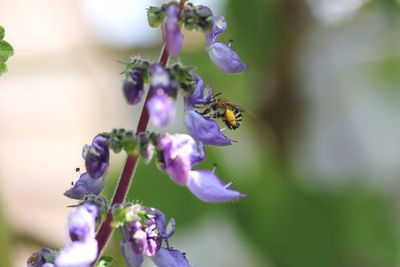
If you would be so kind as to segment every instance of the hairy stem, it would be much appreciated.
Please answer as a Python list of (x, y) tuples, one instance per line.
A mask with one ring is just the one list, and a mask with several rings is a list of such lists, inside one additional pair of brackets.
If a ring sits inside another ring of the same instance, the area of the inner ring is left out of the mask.
[[(130, 187), (136, 167), (138, 162), (139, 156), (134, 154), (130, 154), (127, 158), (117, 187), (112, 200), (111, 205), (112, 206), (116, 204), (122, 204), (126, 197)], [(109, 211), (106, 218), (103, 222), (96, 236), (96, 239), (98, 243), (98, 249), (97, 258), (101, 255), (106, 245), (112, 234), (114, 229), (111, 225), (112, 220), (112, 216), (111, 211)], [(140, 117), (137, 128), (136, 133), (138, 133), (146, 131), (149, 119), (149, 114), (146, 106), (151, 96), (151, 92), (148, 92)], [(167, 65), (169, 57), (168, 50), (164, 44), (160, 58), (159, 63), (164, 67)], [(186, 1), (187, 0), (180, 0), (179, 8), (181, 12)]]

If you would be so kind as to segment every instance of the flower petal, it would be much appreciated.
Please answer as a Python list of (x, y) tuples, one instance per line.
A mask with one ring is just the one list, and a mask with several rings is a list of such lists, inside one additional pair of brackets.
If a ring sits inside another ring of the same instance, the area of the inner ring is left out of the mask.
[(216, 15), (218, 16), (214, 16), (213, 21), (214, 21), (212, 30), (206, 35), (206, 39), (209, 44), (212, 43), (214, 43), (216, 40), (216, 36), (226, 31), (227, 27), (227, 24), (225, 19), (224, 16), (220, 15)]
[(206, 202), (223, 202), (236, 200), (240, 198), (246, 196), (239, 192), (234, 190), (229, 189), (227, 185), (222, 182), (212, 171), (202, 170), (196, 171), (191, 171), (189, 175), (189, 179), (187, 185), (186, 185), (191, 192), (200, 199)]
[(124, 95), (127, 102), (129, 104), (133, 105), (139, 103), (144, 93), (144, 88), (143, 73), (142, 71), (137, 69), (133, 69), (129, 74), (129, 75), (125, 80), (123, 86)]
[(164, 38), (166, 45), (168, 51), (170, 55), (175, 57), (179, 55), (182, 47), (184, 38), (180, 30), (179, 25), (179, 7), (175, 4), (169, 4), (166, 9), (167, 19), (163, 25), (164, 33)]
[(219, 42), (215, 42), (207, 46), (207, 50), (211, 60), (219, 69), (225, 72), (232, 73), (236, 73), (245, 71), (247, 69), (247, 65), (242, 62), (238, 54), (234, 51), (227, 45), (223, 43)]
[(59, 254), (55, 260), (55, 265), (58, 267), (89, 267), (92, 262), (96, 259), (97, 253), (97, 246), (98, 248), (97, 241), (94, 239), (83, 242), (73, 242), (68, 245), (61, 250)]
[(158, 267), (190, 267), (189, 263), (184, 254), (177, 250), (173, 249), (161, 248), (157, 254), (152, 258), (152, 260), (156, 265)]
[(91, 195), (89, 194), (97, 195), (101, 192), (104, 187), (105, 183), (105, 179), (104, 176), (100, 177), (101, 178), (95, 179), (91, 178), (89, 174), (85, 172), (85, 173), (81, 174), (79, 178), (72, 187), (65, 192), (64, 195), (72, 199), (82, 200), (86, 195)]
[(120, 247), (121, 252), (126, 262), (128, 267), (137, 267), (141, 266), (144, 260), (144, 258), (143, 254), (137, 254), (132, 247), (132, 243), (130, 242), (121, 242)]
[(148, 101), (147, 106), (152, 124), (156, 127), (163, 128), (167, 127), (173, 120), (175, 116), (176, 112), (175, 108), (171, 99), (168, 95), (164, 93), (159, 94), (157, 93)]
[[(193, 77), (194, 75), (195, 81), (194, 90), (191, 96), (185, 97), (185, 106), (187, 109), (191, 109), (197, 104), (205, 104), (210, 102), (212, 95), (212, 90), (210, 86), (206, 86), (204, 89), (204, 85), (203, 81), (200, 76), (193, 72), (192, 73)], [(207, 95), (203, 94), (206, 89), (207, 91)]]
[(208, 145), (223, 146), (230, 145), (231, 141), (221, 132), (219, 126), (214, 120), (206, 118), (201, 115), (193, 110), (186, 110), (185, 113), (185, 124), (188, 130), (190, 135), (196, 140)]
[(95, 136), (85, 156), (85, 166), (88, 173), (92, 178), (97, 179), (103, 176), (106, 172), (108, 168), (109, 164), (109, 159), (108, 138), (100, 134)]

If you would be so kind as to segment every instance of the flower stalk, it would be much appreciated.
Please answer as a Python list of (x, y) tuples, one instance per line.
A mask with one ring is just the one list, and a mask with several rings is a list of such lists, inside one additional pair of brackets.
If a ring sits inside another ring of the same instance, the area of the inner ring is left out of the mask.
[[(111, 206), (114, 206), (116, 204), (122, 204), (126, 197), (129, 190), (138, 161), (140, 155), (133, 154), (129, 154), (126, 160), (122, 173), (112, 200)], [(112, 215), (111, 211), (109, 211), (106, 218), (102, 224), (96, 236), (96, 239), (98, 243), (98, 248), (97, 259), (101, 255), (104, 249), (114, 230), (111, 224), (112, 222)], [(151, 96), (151, 91), (149, 91), (145, 100), (140, 117), (137, 128), (136, 133), (145, 132), (147, 128), (149, 120), (149, 113), (147, 108), (147, 104)], [(169, 59), (169, 53), (167, 48), (164, 43), (159, 62), (161, 66), (166, 67)], [(184, 4), (187, 0), (180, 0), (179, 6), (180, 12), (182, 11)]]

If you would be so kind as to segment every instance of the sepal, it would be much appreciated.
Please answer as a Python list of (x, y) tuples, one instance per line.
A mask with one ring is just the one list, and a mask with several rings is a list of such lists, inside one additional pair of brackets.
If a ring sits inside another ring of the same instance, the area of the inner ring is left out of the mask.
[(147, 16), (149, 25), (154, 28), (159, 27), (164, 21), (166, 14), (165, 9), (165, 5), (161, 6), (163, 7), (158, 7), (150, 6), (147, 10)]

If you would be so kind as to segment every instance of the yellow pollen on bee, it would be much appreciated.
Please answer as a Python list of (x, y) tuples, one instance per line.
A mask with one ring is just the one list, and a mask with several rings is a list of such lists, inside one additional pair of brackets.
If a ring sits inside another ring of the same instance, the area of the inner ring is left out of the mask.
[(231, 125), (236, 126), (236, 121), (234, 113), (230, 109), (226, 109), (225, 116), (226, 119)]

